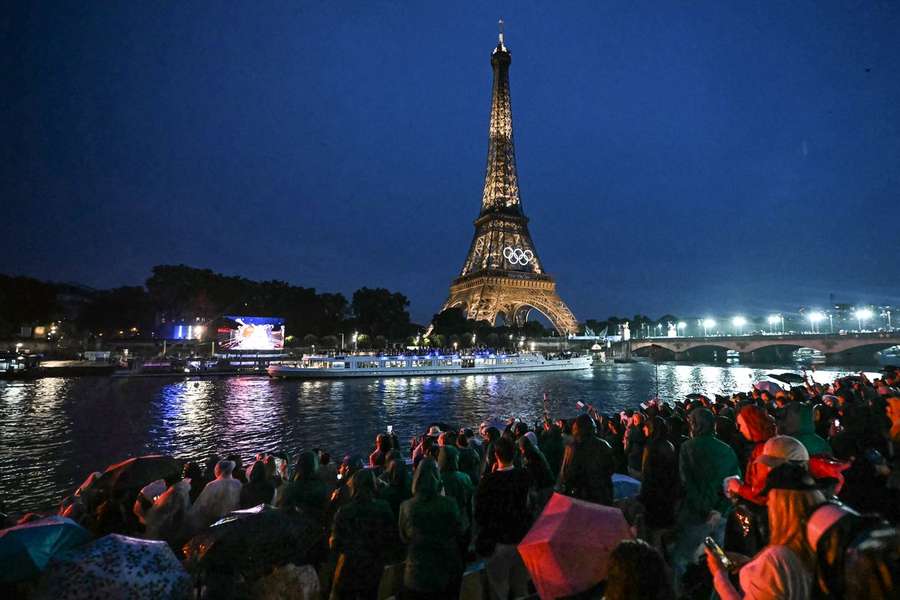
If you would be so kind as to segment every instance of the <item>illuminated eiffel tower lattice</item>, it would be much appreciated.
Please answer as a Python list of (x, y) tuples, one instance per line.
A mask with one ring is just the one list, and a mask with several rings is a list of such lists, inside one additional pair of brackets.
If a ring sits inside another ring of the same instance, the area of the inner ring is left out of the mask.
[(510, 53), (505, 46), (501, 20), (499, 41), (491, 56), (493, 82), (487, 166), (480, 214), (475, 221), (475, 234), (459, 277), (451, 284), (449, 297), (441, 310), (462, 306), (468, 319), (483, 320), (495, 325), (500, 315), (507, 324), (523, 325), (532, 309), (541, 312), (561, 334), (578, 333), (578, 324), (576, 318), (559, 296), (553, 278), (544, 271), (528, 229), (528, 220), (523, 211), (519, 195), (512, 127), (509, 82)]

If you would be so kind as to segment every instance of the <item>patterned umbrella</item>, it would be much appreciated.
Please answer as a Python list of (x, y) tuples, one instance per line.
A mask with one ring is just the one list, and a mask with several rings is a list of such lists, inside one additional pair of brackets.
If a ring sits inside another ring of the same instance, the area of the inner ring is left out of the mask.
[(294, 510), (286, 509), (277, 509), (261, 506), (245, 511), (234, 512), (194, 537), (184, 547), (184, 553), (190, 565), (201, 570), (233, 572), (238, 571), (248, 579), (254, 579), (266, 573), (273, 566), (290, 563), (301, 565), (310, 562), (310, 554), (322, 539), (324, 534), (323, 528), (313, 519)]
[(71, 519), (56, 516), (46, 518), (0, 530), (0, 563), (3, 567), (0, 571), (0, 582), (11, 582), (23, 580), (38, 574), (42, 571), (53, 556), (91, 541), (90, 533)]
[(167, 598), (177, 599), (189, 597), (191, 590), (191, 579), (169, 547), (165, 542), (139, 539), (115, 534), (110, 534), (55, 559), (48, 566), (43, 576), (38, 597), (50, 600), (82, 600), (98, 598), (130, 600)]

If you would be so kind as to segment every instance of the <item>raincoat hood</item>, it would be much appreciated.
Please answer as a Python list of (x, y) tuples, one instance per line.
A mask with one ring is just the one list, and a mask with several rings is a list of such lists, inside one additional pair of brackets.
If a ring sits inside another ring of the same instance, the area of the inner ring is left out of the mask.
[(319, 462), (318, 457), (314, 451), (304, 451), (299, 456), (297, 462), (297, 470), (295, 474), (295, 479), (300, 480), (309, 480), (313, 478), (317, 475), (319, 468)]
[(742, 433), (749, 441), (756, 442), (764, 442), (775, 435), (775, 420), (768, 413), (765, 409), (755, 405), (747, 405), (742, 408), (738, 415), (737, 419), (741, 424)]
[(440, 448), (438, 459), (438, 465), (440, 472), (455, 471), (459, 471), (459, 452), (457, 448), (449, 446), (444, 446)]
[(798, 434), (810, 434), (815, 433), (814, 413), (812, 404), (802, 403), (798, 409), (799, 425)]
[(266, 468), (264, 462), (257, 460), (253, 465), (250, 470), (249, 476), (248, 478), (250, 482), (262, 482), (266, 480), (267, 476), (266, 472)]
[(415, 473), (412, 483), (412, 492), (414, 496), (421, 496), (427, 498), (438, 495), (441, 487), (441, 479), (437, 463), (431, 458), (426, 458), (421, 461)]
[(374, 474), (370, 469), (365, 469), (356, 472), (350, 479), (347, 485), (349, 489), (351, 499), (356, 500), (367, 500), (375, 497), (376, 484)]

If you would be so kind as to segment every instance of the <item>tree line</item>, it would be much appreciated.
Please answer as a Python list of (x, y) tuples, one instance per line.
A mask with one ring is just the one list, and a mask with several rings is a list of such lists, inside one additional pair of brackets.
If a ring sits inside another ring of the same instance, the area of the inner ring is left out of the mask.
[(349, 300), (341, 293), (319, 293), (315, 289), (290, 284), (279, 280), (255, 281), (242, 277), (225, 275), (184, 265), (156, 265), (143, 286), (127, 286), (104, 290), (94, 290), (81, 286), (40, 281), (29, 277), (0, 275), (0, 337), (17, 336), (21, 328), (58, 322), (70, 333), (78, 336), (131, 337), (151, 337), (163, 323), (196, 322), (212, 323), (228, 315), (270, 316), (283, 318), (290, 341), (299, 344), (305, 336), (324, 337), (357, 331), (371, 339), (402, 340), (424, 327), (411, 323), (408, 309), (409, 301), (403, 294), (382, 288), (359, 288)]

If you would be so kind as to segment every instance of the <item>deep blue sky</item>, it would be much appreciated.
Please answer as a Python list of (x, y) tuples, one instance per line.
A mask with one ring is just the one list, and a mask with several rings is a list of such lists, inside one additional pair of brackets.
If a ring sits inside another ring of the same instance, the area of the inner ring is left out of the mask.
[(10, 50), (4, 53), (1, 239), (4, 259), (1, 271), (102, 287), (142, 283), (155, 263), (183, 263), (252, 278), (277, 278), (331, 292), (380, 285), (408, 294), (414, 319), (425, 321), (439, 306), (463, 263), (479, 208), (485, 166), (491, 78), (489, 58), (502, 14), (512, 55), (511, 91), (522, 200), (541, 259), (579, 319), (629, 313), (764, 312), (844, 300), (900, 301), (897, 278), (900, 151), (900, 4), (893, 2), (684, 3), (642, 2), (372, 2), (248, 3), (23, 2), (0, 22)]

